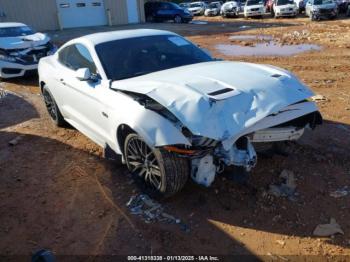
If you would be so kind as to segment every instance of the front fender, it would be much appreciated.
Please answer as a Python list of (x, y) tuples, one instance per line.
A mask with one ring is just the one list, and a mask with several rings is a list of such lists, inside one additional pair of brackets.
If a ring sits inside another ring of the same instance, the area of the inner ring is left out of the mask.
[(187, 145), (191, 145), (188, 139), (181, 133), (179, 129), (174, 126), (175, 125), (162, 116), (151, 110), (144, 109), (143, 111), (139, 112), (139, 114), (125, 123), (123, 123), (127, 125), (140, 135), (150, 147), (158, 147), (168, 145), (180, 144)]
[[(127, 126), (140, 135), (151, 148), (177, 144), (188, 145), (192, 145), (189, 141), (175, 125), (175, 124), (156, 112), (148, 109), (132, 99), (128, 99), (125, 94), (124, 99), (119, 101), (126, 104), (118, 109), (122, 109), (124, 110), (113, 111), (111, 119), (115, 119), (114, 123), (117, 123), (112, 131), (115, 138), (118, 133), (118, 131), (123, 125)], [(118, 137), (111, 146), (114, 147), (115, 151), (120, 154), (122, 150), (123, 145), (120, 145), (120, 141), (117, 141)]]

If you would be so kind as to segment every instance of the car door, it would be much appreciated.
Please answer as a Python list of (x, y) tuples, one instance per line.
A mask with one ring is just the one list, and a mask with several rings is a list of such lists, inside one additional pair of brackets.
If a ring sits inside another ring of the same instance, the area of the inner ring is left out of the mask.
[[(59, 53), (59, 71), (60, 92), (62, 111), (64, 111), (69, 121), (78, 129), (97, 143), (103, 147), (108, 139), (108, 129), (109, 127), (108, 116), (105, 112), (105, 107), (103, 103), (103, 98), (106, 88), (103, 84), (99, 76), (96, 66), (88, 49), (83, 44), (72, 44), (61, 51), (65, 51), (61, 58)], [(85, 81), (79, 80), (76, 76), (76, 71), (82, 68), (88, 68), (93, 76), (93, 79)]]
[(160, 3), (160, 7), (158, 11), (158, 16), (164, 20), (169, 20), (173, 18), (173, 11), (170, 4), (168, 3)]

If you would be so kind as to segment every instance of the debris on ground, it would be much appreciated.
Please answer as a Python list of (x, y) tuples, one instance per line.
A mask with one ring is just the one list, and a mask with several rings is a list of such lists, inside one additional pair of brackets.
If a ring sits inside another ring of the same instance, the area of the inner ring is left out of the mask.
[(278, 197), (287, 197), (291, 200), (294, 200), (296, 186), (295, 177), (293, 172), (285, 169), (281, 173), (279, 177), (284, 181), (282, 183), (278, 185), (274, 184), (269, 186), (268, 194)]
[(286, 242), (282, 240), (276, 240), (276, 243), (282, 246), (283, 248), (286, 244)]
[(16, 137), (10, 141), (9, 142), (8, 144), (11, 146), (14, 146), (18, 144), (21, 139), (22, 141), (23, 137), (22, 135)]
[(344, 233), (340, 226), (336, 221), (334, 218), (331, 218), (329, 224), (321, 224), (316, 227), (313, 233), (313, 235), (323, 237), (331, 236), (336, 234), (338, 233), (344, 235)]
[(311, 99), (312, 101), (317, 102), (328, 101), (328, 100), (325, 96), (318, 94), (319, 95), (312, 96)]
[(126, 205), (130, 209), (131, 214), (141, 216), (146, 223), (159, 222), (165, 222), (171, 224), (180, 224), (181, 229), (186, 232), (189, 232), (189, 227), (185, 224), (179, 219), (165, 212), (161, 204), (152, 199), (147, 195), (141, 194), (136, 196), (132, 196)]
[(7, 93), (5, 89), (4, 91), (4, 89), (0, 87), (0, 100), (6, 97)]
[(267, 256), (271, 257), (272, 260), (283, 261), (289, 261), (289, 259), (283, 256), (275, 254), (272, 254), (270, 251), (269, 253), (268, 251)]
[(350, 195), (350, 188), (347, 186), (345, 186), (332, 192), (330, 194), (331, 197), (338, 198), (344, 197), (348, 195)]

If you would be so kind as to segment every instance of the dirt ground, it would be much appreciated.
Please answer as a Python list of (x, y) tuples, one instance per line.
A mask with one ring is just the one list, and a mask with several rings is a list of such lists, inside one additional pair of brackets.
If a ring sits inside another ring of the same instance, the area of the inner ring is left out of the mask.
[[(101, 149), (74, 129), (57, 129), (50, 121), (37, 86), (37, 76), (1, 82), (2, 87), (10, 92), (0, 103), (0, 255), (29, 255), (36, 250), (46, 247), (58, 255), (89, 255), (93, 258), (102, 255), (190, 255), (250, 255), (236, 260), (247, 258), (259, 258), (268, 261), (282, 261), (293, 260), (310, 261), (327, 260), (350, 261), (350, 195), (338, 198), (330, 196), (331, 192), (350, 184), (350, 18), (331, 21), (311, 22), (307, 18), (254, 20), (210, 18), (208, 24), (150, 24), (108, 28), (77, 29), (50, 33), (57, 43), (62, 43), (70, 38), (90, 32), (131, 28), (154, 28), (171, 30), (181, 34), (203, 47), (208, 49), (219, 58), (269, 64), (289, 69), (316, 92), (328, 98), (318, 104), (325, 121), (322, 127), (307, 135), (297, 143), (291, 143), (287, 148), (288, 155), (274, 155), (270, 157), (261, 157), (249, 180), (249, 186), (243, 186), (228, 180), (226, 176), (219, 176), (210, 188), (204, 188), (189, 181), (184, 190), (172, 198), (161, 201), (162, 205), (173, 215), (182, 219), (190, 227), (187, 233), (176, 224), (158, 223), (147, 224), (140, 218), (130, 214), (126, 204), (131, 196), (140, 192), (125, 168), (103, 159)], [(229, 36), (239, 34), (270, 34), (284, 44), (310, 43), (320, 45), (323, 49), (286, 57), (244, 57), (224, 56), (215, 49), (215, 44), (230, 44)], [(268, 197), (266, 193), (270, 184), (279, 182), (279, 173), (285, 169), (293, 171), (297, 179), (297, 197), (292, 201), (282, 197)], [(334, 217), (345, 233), (323, 238), (313, 236), (313, 230), (319, 224), (327, 223)], [(9, 146), (8, 142), (20, 135), (18, 145)]]

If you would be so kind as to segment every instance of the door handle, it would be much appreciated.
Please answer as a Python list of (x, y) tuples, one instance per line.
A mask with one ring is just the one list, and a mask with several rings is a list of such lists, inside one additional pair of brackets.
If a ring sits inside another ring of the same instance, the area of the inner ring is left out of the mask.
[(60, 81), (63, 85), (66, 85), (66, 83), (65, 83), (63, 78), (61, 78)]

